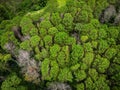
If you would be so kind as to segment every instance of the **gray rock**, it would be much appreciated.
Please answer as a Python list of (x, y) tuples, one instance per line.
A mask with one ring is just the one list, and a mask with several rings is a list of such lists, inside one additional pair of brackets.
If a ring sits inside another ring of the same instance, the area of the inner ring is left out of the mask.
[(48, 86), (47, 90), (72, 90), (72, 88), (70, 87), (71, 86), (66, 83), (54, 82), (52, 83)]
[(120, 23), (120, 12), (115, 18), (114, 23), (115, 25), (119, 25)]
[(116, 10), (114, 5), (111, 5), (109, 6), (104, 10), (103, 11), (101, 14), (99, 19), (101, 23), (106, 23), (110, 22), (110, 20), (114, 18), (116, 15)]

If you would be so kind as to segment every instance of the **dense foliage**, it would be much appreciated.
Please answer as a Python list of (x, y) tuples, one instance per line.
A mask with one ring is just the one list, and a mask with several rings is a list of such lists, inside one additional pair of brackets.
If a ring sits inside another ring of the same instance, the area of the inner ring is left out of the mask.
[[(7, 17), (10, 19), (6, 8), (0, 5), (0, 10), (5, 14), (1, 19), (0, 30), (1, 28), (0, 35), (0, 84), (2, 90), (62, 90), (120, 90), (120, 18), (116, 26), (113, 22), (107, 21), (103, 23), (100, 23), (99, 18), (103, 10), (111, 4), (115, 6), (117, 15), (119, 15), (119, 9), (120, 7), (116, 4), (118, 0), (57, 0), (49, 0), (46, 7), (45, 4), (44, 0), (33, 0), (32, 2), (28, 2), (28, 0), (24, 0), (20, 5), (21, 9), (27, 8), (28, 13), (23, 16), (19, 15), (20, 16), (13, 16), (13, 19), (9, 20), (2, 20)], [(18, 26), (22, 27), (18, 31)], [(42, 10), (41, 5), (45, 6)], [(30, 12), (30, 11), (34, 11), (35, 12)]]

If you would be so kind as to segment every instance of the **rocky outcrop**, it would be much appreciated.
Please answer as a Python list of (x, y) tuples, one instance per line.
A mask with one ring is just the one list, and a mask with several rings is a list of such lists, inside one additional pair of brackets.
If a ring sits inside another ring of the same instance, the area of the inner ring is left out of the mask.
[[(117, 7), (116, 9), (115, 5), (109, 5), (108, 7), (103, 10), (99, 18), (99, 21), (102, 23), (111, 23), (115, 25), (119, 25), (120, 23), (120, 12), (118, 12)], [(119, 11), (120, 11), (120, 10), (119, 9)]]

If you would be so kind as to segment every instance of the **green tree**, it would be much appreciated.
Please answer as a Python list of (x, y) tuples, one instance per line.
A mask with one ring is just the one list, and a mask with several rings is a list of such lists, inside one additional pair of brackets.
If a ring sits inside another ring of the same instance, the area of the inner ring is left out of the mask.
[(31, 50), (32, 49), (30, 45), (30, 41), (28, 40), (26, 40), (20, 44), (20, 48), (26, 50)]
[(64, 16), (63, 21), (62, 22), (64, 26), (65, 26), (68, 31), (72, 31), (73, 23), (73, 18), (71, 14), (70, 13), (66, 13)]
[(69, 68), (65, 67), (66, 68), (60, 69), (60, 72), (58, 76), (58, 80), (62, 82), (68, 81), (72, 82), (73, 77), (71, 71), (70, 72)]
[(47, 30), (52, 27), (53, 27), (53, 26), (49, 20), (44, 20), (40, 23), (39, 28), (39, 29), (42, 28)]
[(110, 48), (109, 47), (109, 46), (106, 40), (100, 40), (98, 44), (98, 52), (100, 53), (104, 53), (106, 49)]
[(62, 45), (66, 44), (67, 41), (69, 36), (68, 35), (67, 33), (63, 32), (59, 32), (55, 34), (54, 41), (56, 43)]
[(80, 45), (73, 45), (71, 55), (71, 63), (74, 64), (78, 63), (83, 56), (84, 55), (84, 51), (82, 46)]
[(52, 40), (52, 36), (48, 35), (46, 35), (43, 39), (44, 42), (46, 46), (49, 45), (49, 46), (52, 45), (53, 41)]
[(20, 84), (22, 80), (14, 73), (10, 75), (9, 75), (6, 80), (2, 83), (1, 89), (4, 90), (20, 90), (21, 87), (22, 89), (23, 90), (27, 90), (24, 86), (20, 86)]
[(87, 76), (85, 71), (83, 70), (78, 70), (74, 72), (76, 82), (77, 81), (78, 82), (84, 80)]
[(49, 69), (50, 64), (50, 60), (47, 58), (45, 58), (42, 63), (41, 66), (42, 79), (45, 80), (49, 80), (49, 75), (50, 77), (49, 73), (50, 67)]
[(108, 59), (104, 58), (96, 58), (93, 64), (93, 67), (96, 68), (99, 73), (104, 73), (108, 68), (110, 64), (110, 61)]
[(56, 27), (53, 27), (48, 30), (48, 34), (54, 36), (57, 32), (58, 34), (58, 31)]
[(61, 18), (59, 14), (60, 13), (52, 13), (52, 14), (50, 18), (51, 21), (54, 26), (59, 25), (62, 19)]
[(54, 45), (50, 47), (50, 57), (52, 58), (56, 58), (61, 48), (59, 45), (55, 44)]
[(30, 38), (30, 45), (33, 47), (38, 46), (40, 42), (41, 38), (37, 35), (36, 35)]

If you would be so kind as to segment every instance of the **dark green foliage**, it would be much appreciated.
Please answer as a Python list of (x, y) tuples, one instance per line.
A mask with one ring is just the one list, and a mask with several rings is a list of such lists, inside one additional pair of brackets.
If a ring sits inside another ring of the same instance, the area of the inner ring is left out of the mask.
[(35, 0), (31, 1), (27, 0), (16, 0), (18, 1), (14, 0), (9, 0), (11, 1), (3, 0), (5, 1), (0, 1), (1, 2), (0, 5), (0, 24), (2, 20), (6, 20), (11, 19), (14, 17), (19, 15), (22, 16), (29, 11), (34, 11), (39, 10), (44, 7), (46, 6), (47, 0)]

